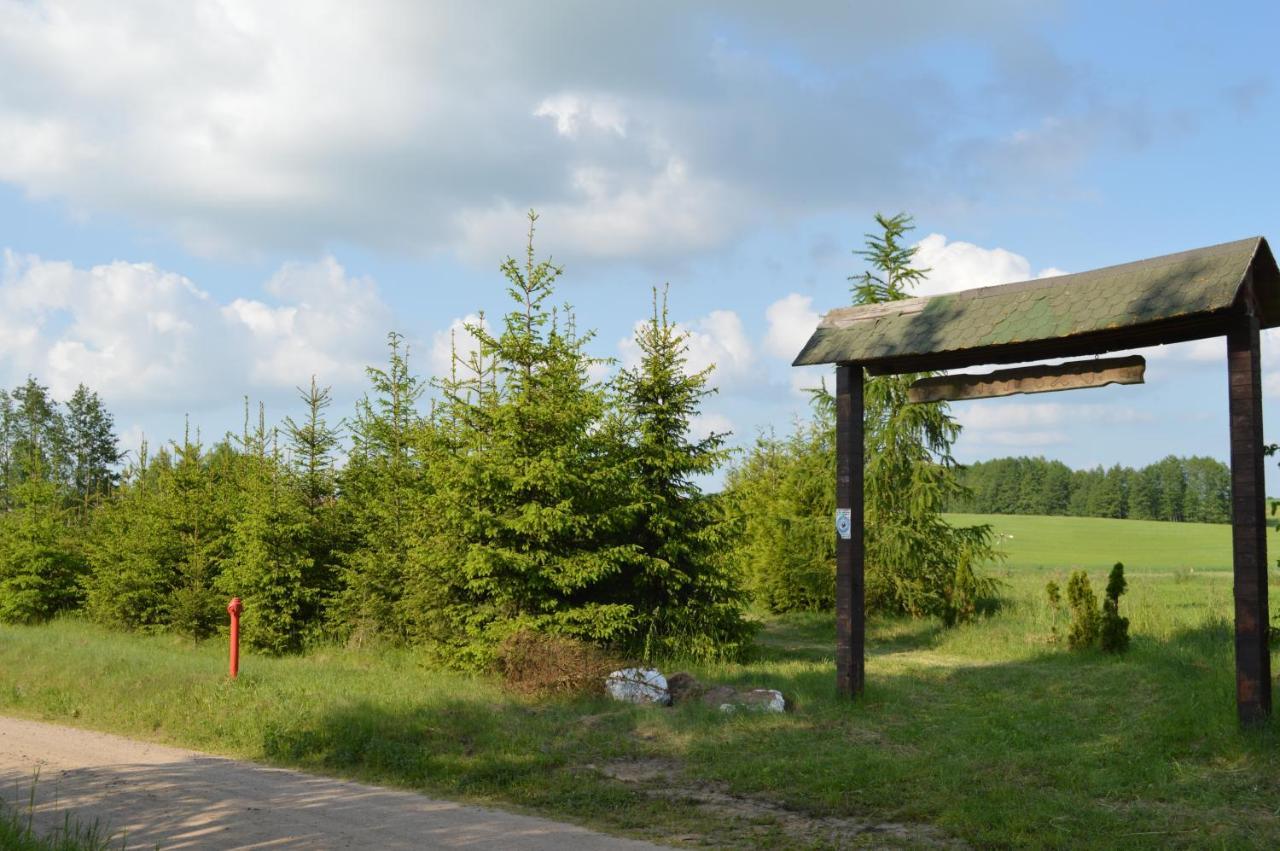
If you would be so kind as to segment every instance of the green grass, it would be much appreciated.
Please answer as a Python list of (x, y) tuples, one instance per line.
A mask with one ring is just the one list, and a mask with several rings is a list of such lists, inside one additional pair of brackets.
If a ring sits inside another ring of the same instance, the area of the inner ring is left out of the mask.
[[(1235, 720), (1228, 539), (1221, 529), (1119, 521), (1001, 517), (988, 519), (1008, 535), (1009, 561), (993, 571), (1004, 583), (999, 608), (977, 623), (946, 631), (935, 621), (872, 620), (865, 699), (848, 703), (833, 695), (833, 624), (830, 616), (800, 615), (767, 619), (755, 662), (691, 669), (704, 680), (780, 687), (795, 700), (795, 711), (782, 716), (726, 715), (697, 707), (667, 709), (621, 706), (597, 697), (533, 701), (506, 694), (493, 680), (431, 670), (412, 653), (327, 650), (292, 659), (245, 658), (240, 681), (227, 682), (222, 643), (122, 635), (70, 620), (39, 627), (0, 627), (0, 711), (334, 774), (392, 783), (471, 801), (495, 802), (635, 836), (695, 844), (819, 847), (848, 839), (842, 818), (929, 824), (979, 847), (1280, 847), (1280, 739), (1274, 725), (1242, 733)], [(1121, 609), (1133, 619), (1133, 650), (1123, 657), (1072, 653), (1051, 640), (1053, 620), (1043, 598), (1044, 581), (1083, 565), (1099, 589), (1115, 559), (1126, 562), (1130, 588)], [(672, 773), (651, 781), (622, 782), (607, 775), (624, 764), (665, 766)], [(869, 833), (856, 842), (919, 844), (918, 834)], [(1047, 536), (1055, 536), (1066, 556), (1054, 558)]]
[[(1149, 570), (1229, 570), (1231, 566), (1231, 527), (1225, 524), (1175, 523), (1152, 521), (1047, 516), (951, 514), (947, 519), (958, 525), (990, 522), (1000, 536), (1000, 546), (1007, 553), (1009, 566), (1022, 567), (1056, 567), (1108, 568), (1118, 560), (1130, 568)], [(1269, 538), (1272, 556), (1280, 556), (1280, 535), (1272, 534)]]
[(46, 833), (39, 833), (34, 826), (33, 810), (35, 797), (33, 785), (25, 809), (15, 801), (7, 801), (0, 795), (0, 849), (7, 851), (107, 851), (124, 848), (124, 839), (111, 836), (96, 822), (86, 826), (70, 813), (64, 813), (62, 824)]

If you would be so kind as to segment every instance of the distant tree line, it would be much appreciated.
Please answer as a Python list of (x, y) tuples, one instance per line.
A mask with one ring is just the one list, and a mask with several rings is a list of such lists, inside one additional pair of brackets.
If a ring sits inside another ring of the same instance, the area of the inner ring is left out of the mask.
[(1010, 457), (975, 463), (965, 467), (959, 476), (968, 492), (954, 495), (948, 502), (949, 511), (974, 513), (1054, 515), (1140, 519), (1185, 522), (1225, 523), (1230, 521), (1230, 472), (1228, 466), (1213, 458), (1196, 456), (1184, 458), (1172, 456), (1138, 469), (1119, 465), (1074, 471), (1062, 462), (1041, 457)]

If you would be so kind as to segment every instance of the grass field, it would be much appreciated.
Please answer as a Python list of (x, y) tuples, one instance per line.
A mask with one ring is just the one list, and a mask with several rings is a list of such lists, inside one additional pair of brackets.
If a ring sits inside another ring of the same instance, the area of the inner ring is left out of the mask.
[[(797, 847), (946, 845), (950, 837), (981, 847), (1280, 847), (1280, 737), (1275, 726), (1241, 733), (1235, 721), (1228, 536), (1225, 528), (1057, 518), (996, 517), (1010, 558), (992, 572), (1004, 582), (998, 609), (978, 622), (948, 631), (933, 621), (872, 620), (865, 699), (849, 704), (833, 695), (832, 618), (807, 615), (766, 619), (757, 658), (749, 663), (692, 668), (703, 680), (781, 687), (796, 703), (786, 716), (728, 715), (696, 707), (666, 709), (623, 706), (592, 697), (538, 701), (510, 696), (493, 680), (430, 670), (413, 653), (327, 650), (289, 659), (246, 658), (239, 682), (226, 681), (223, 643), (115, 634), (69, 619), (42, 627), (0, 627), (0, 711), (535, 811), (616, 832), (680, 844)], [(1088, 568), (1098, 589), (1113, 561), (1125, 561), (1131, 589), (1121, 607), (1133, 620), (1133, 649), (1124, 657), (1072, 653), (1052, 640), (1052, 619), (1041, 589), (1050, 576), (1063, 581), (1073, 565)]]
[[(1182, 523), (1093, 518), (1027, 516), (1016, 515), (994, 516), (954, 514), (947, 518), (957, 525), (990, 522), (1000, 536), (1000, 546), (1008, 554), (1008, 565), (1016, 567), (1108, 569), (1118, 560), (1130, 568), (1146, 571), (1231, 570), (1231, 526), (1223, 524)], [(1280, 555), (1280, 535), (1268, 536), (1272, 556)]]

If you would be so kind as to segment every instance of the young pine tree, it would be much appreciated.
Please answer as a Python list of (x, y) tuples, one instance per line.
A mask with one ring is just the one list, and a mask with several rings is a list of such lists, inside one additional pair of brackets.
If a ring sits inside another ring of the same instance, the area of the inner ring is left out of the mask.
[(835, 544), (830, 519), (836, 509), (832, 482), (835, 460), (835, 422), (833, 397), (824, 391), (813, 392), (811, 419), (797, 423), (793, 432), (784, 439), (770, 433), (759, 436), (750, 451), (727, 473), (724, 497), (736, 524), (730, 547), (731, 558), (745, 578), (752, 597), (771, 612), (823, 610), (833, 605)]
[(724, 435), (713, 433), (699, 440), (690, 436), (691, 426), (710, 390), (707, 385), (713, 366), (691, 374), (687, 368), (688, 336), (669, 320), (665, 290), (660, 306), (655, 288), (652, 317), (637, 329), (635, 340), (642, 357), (636, 368), (621, 371), (617, 380), (618, 400), (629, 442), (632, 521), (622, 538), (639, 546), (640, 561), (625, 572), (616, 597), (632, 602), (639, 614), (645, 655), (678, 653), (706, 658), (737, 655), (750, 632), (741, 615), (744, 600), (737, 576), (726, 558), (729, 540), (723, 508), (700, 490), (695, 477), (712, 474), (728, 459)]
[(645, 616), (633, 602), (605, 592), (641, 559), (639, 546), (620, 539), (634, 510), (625, 504), (633, 491), (627, 479), (625, 453), (607, 424), (608, 402), (605, 390), (587, 371), (594, 362), (584, 351), (590, 337), (577, 335), (571, 313), (554, 311), (549, 304), (561, 269), (548, 260), (535, 259), (532, 213), (525, 262), (509, 258), (502, 267), (514, 305), (497, 334), (477, 325), (469, 329), (479, 342), (479, 359), (489, 365), (444, 390), (439, 419), (443, 441), (453, 449), (437, 460), (431, 513), (440, 525), (436, 548), (424, 561), (436, 567), (434, 611), (417, 628), (458, 665), (488, 665), (499, 642), (519, 629), (530, 629), (599, 642), (628, 642), (641, 630)]
[(345, 518), (350, 522), (351, 549), (341, 555), (338, 576), (339, 590), (327, 610), (332, 624), (350, 640), (358, 641), (378, 637), (400, 640), (406, 636), (401, 603), (409, 573), (415, 572), (410, 562), (419, 547), (425, 487), (424, 470), (417, 457), (416, 444), (423, 420), (416, 407), (425, 387), (410, 369), (409, 352), (400, 334), (388, 335), (389, 359), (387, 369), (367, 369), (373, 392), (357, 404), (356, 416), (350, 427), (353, 447), (340, 479)]
[(86, 612), (95, 621), (115, 628), (145, 631), (163, 631), (172, 623), (173, 592), (177, 584), (177, 566), (182, 558), (182, 543), (172, 523), (171, 481), (173, 474), (172, 455), (164, 449), (152, 456), (144, 440), (134, 461), (124, 470), (119, 487), (108, 496), (92, 514), (87, 530), (85, 548), (90, 571), (86, 581)]
[(297, 388), (307, 412), (301, 423), (287, 417), (284, 426), (291, 461), (293, 486), (299, 491), (306, 514), (306, 549), (311, 565), (306, 584), (315, 591), (303, 609), (303, 619), (309, 622), (318, 622), (322, 616), (319, 606), (335, 592), (337, 554), (344, 548), (343, 523), (337, 499), (337, 480), (335, 454), (339, 446), (340, 432), (326, 421), (325, 412), (332, 402), (330, 388), (318, 386), (313, 375), (309, 388)]
[(114, 431), (114, 420), (98, 395), (81, 383), (68, 402), (65, 423), (68, 461), (70, 465), (70, 483), (83, 516), (92, 504), (107, 494), (120, 480), (116, 469), (122, 458)]
[(158, 504), (152, 507), (165, 519), (164, 534), (170, 536), (178, 559), (172, 565), (172, 590), (168, 607), (169, 626), (179, 633), (199, 637), (212, 633), (225, 619), (225, 601), (216, 589), (217, 575), (228, 554), (229, 535), (235, 503), (239, 500), (235, 450), (224, 440), (205, 453), (198, 434), (194, 442), (185, 434), (182, 444), (172, 444), (173, 466), (156, 496)]
[(1097, 643), (1101, 626), (1101, 616), (1098, 609), (1098, 604), (1087, 575), (1084, 571), (1075, 571), (1069, 578), (1066, 591), (1072, 621), (1068, 633), (1068, 646), (1074, 650), (1088, 649)]
[(1122, 563), (1117, 562), (1112, 568), (1105, 593), (1100, 628), (1100, 645), (1102, 650), (1113, 653), (1121, 653), (1127, 651), (1129, 644), (1129, 619), (1119, 615), (1118, 606), (1119, 598), (1125, 591), (1127, 587)]
[(62, 496), (57, 485), (36, 474), (14, 486), (11, 495), (13, 506), (0, 516), (0, 621), (30, 623), (47, 619), (59, 611), (72, 608), (78, 604), (81, 564), (69, 548), (66, 512), (62, 506)]
[[(990, 592), (994, 583), (977, 575), (975, 566), (996, 556), (993, 534), (989, 526), (954, 527), (941, 517), (948, 503), (964, 493), (950, 449), (961, 430), (944, 403), (910, 404), (906, 395), (911, 383), (927, 373), (868, 378), (865, 388), (866, 599), (869, 608), (917, 615), (939, 615), (949, 622), (972, 616), (977, 598)], [(871, 269), (852, 279), (854, 304), (875, 304), (907, 298), (911, 289), (926, 277), (928, 271), (910, 265), (917, 249), (904, 243), (905, 234), (912, 229), (911, 218), (904, 214), (888, 217), (877, 214), (878, 233), (868, 234), (864, 249), (856, 252), (867, 260)]]
[(305, 583), (312, 564), (307, 549), (308, 518), (302, 492), (295, 487), (278, 449), (274, 430), (268, 431), (260, 408), (258, 425), (243, 436), (236, 465), (237, 496), (235, 518), (229, 530), (228, 553), (214, 582), (224, 596), (240, 596), (244, 605), (242, 624), (246, 645), (275, 655), (300, 648), (306, 608), (314, 591)]

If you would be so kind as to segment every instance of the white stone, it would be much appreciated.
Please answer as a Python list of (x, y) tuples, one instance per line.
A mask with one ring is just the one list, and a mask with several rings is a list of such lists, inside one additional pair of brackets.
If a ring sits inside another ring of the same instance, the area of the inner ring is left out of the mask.
[(722, 703), (719, 707), (720, 711), (726, 713), (732, 713), (742, 709), (753, 711), (783, 713), (786, 709), (786, 700), (781, 692), (773, 689), (753, 689), (743, 696), (751, 699), (741, 701), (737, 703)]
[(626, 668), (611, 673), (606, 680), (606, 691), (616, 700), (639, 704), (652, 703), (667, 705), (671, 703), (671, 699), (666, 678), (658, 671), (653, 669)]

